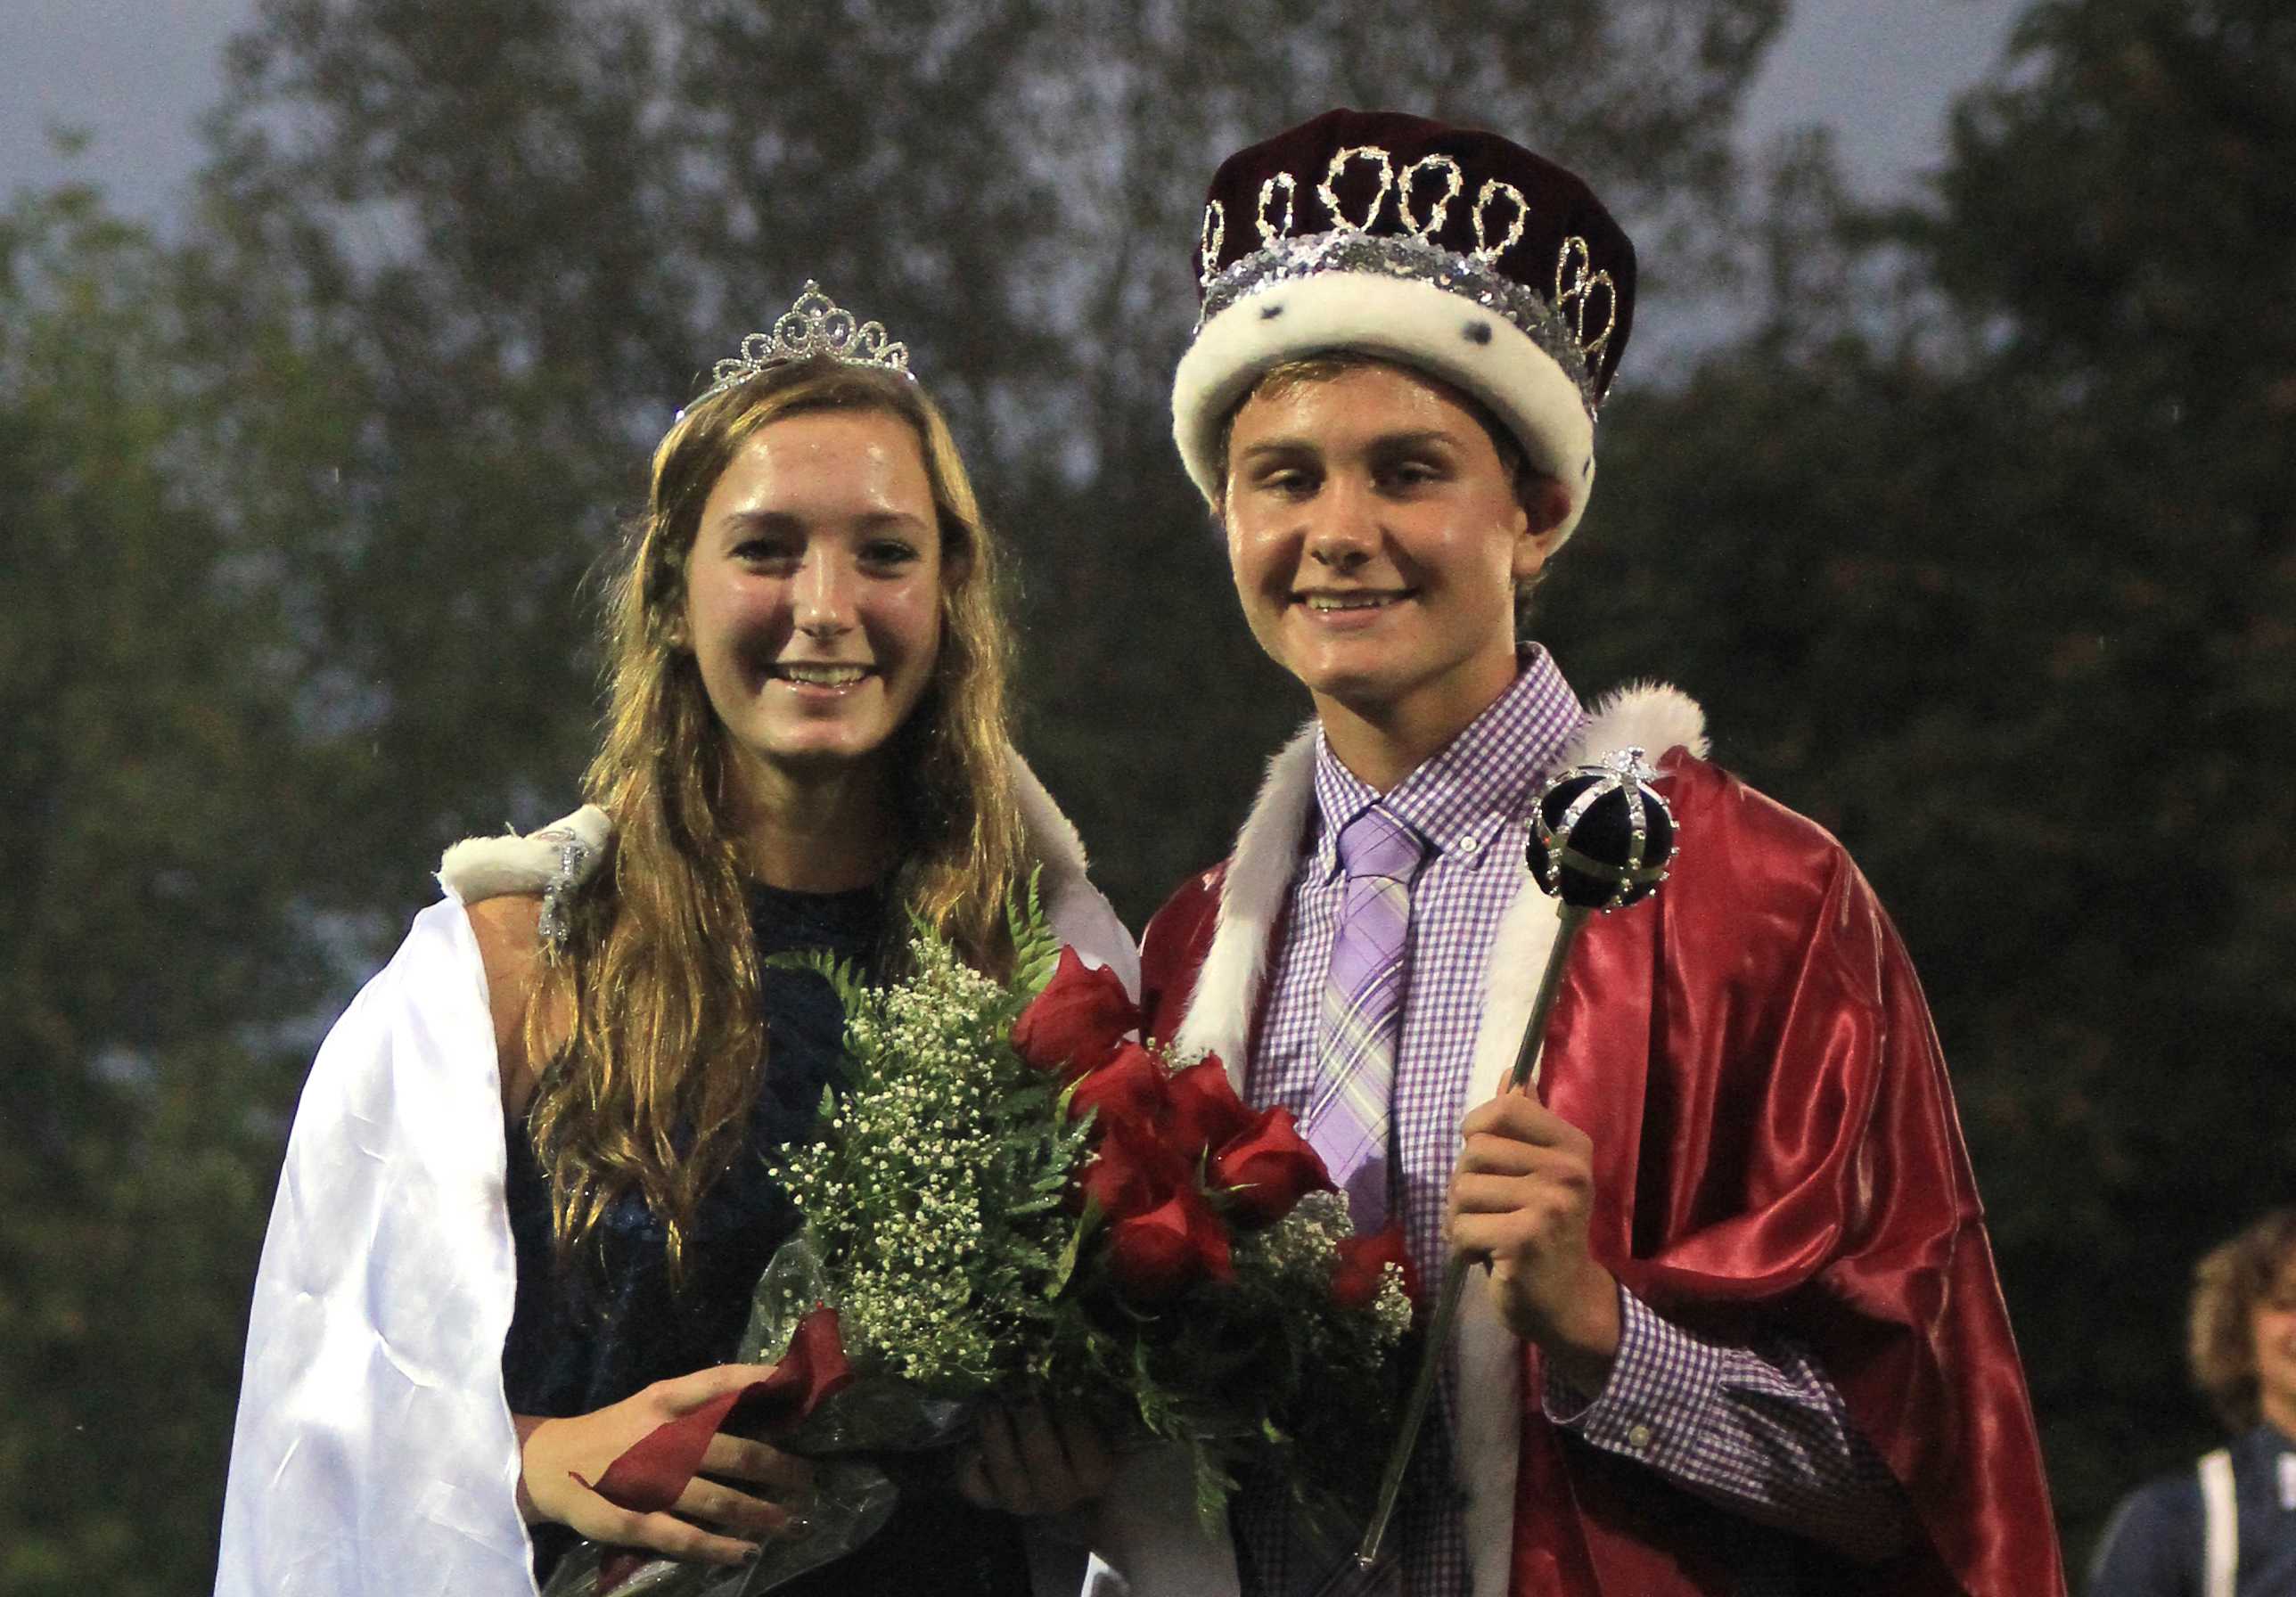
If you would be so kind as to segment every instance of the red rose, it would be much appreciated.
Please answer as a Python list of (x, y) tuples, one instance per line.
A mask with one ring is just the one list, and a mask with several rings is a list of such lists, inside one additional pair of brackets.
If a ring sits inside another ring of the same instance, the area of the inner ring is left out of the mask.
[(1216, 1055), (1208, 1055), (1203, 1061), (1176, 1074), (1168, 1081), (1173, 1142), (1195, 1157), (1222, 1147), (1250, 1128), (1254, 1116), (1231, 1086), (1224, 1066)]
[(1218, 1220), (1192, 1181), (1177, 1184), (1168, 1200), (1153, 1209), (1114, 1223), (1108, 1233), (1108, 1254), (1111, 1270), (1128, 1296), (1140, 1302), (1163, 1301), (1200, 1279), (1227, 1281), (1233, 1274), (1228, 1240)]
[(1307, 1192), (1336, 1190), (1318, 1153), (1296, 1133), (1291, 1110), (1276, 1106), (1263, 1112), (1244, 1132), (1220, 1148), (1213, 1158), (1209, 1170), (1213, 1185), (1227, 1189), (1234, 1203), (1237, 1224), (1254, 1230), (1283, 1218)]
[(1332, 1299), (1342, 1308), (1355, 1310), (1369, 1307), (1378, 1294), (1386, 1265), (1392, 1263), (1402, 1269), (1406, 1294), (1416, 1301), (1419, 1290), (1417, 1276), (1406, 1249), (1400, 1223), (1392, 1223), (1380, 1232), (1345, 1238), (1338, 1245), (1338, 1257), (1331, 1283)]
[(1096, 1112), (1095, 1130), (1103, 1134), (1118, 1125), (1156, 1132), (1168, 1122), (1171, 1103), (1165, 1066), (1143, 1046), (1127, 1042), (1108, 1062), (1078, 1078), (1070, 1102), (1070, 1117), (1079, 1118), (1089, 1112)]
[(1176, 1190), (1191, 1178), (1192, 1171), (1178, 1154), (1140, 1128), (1120, 1125), (1111, 1128), (1085, 1167), (1080, 1181), (1081, 1192), (1113, 1221), (1145, 1214), (1168, 1200)]
[(1054, 977), (1015, 1020), (1012, 1041), (1016, 1051), (1031, 1065), (1071, 1078), (1105, 1064), (1113, 1057), (1127, 1034), (1138, 1028), (1142, 1018), (1112, 970), (1086, 966), (1072, 947), (1062, 946)]

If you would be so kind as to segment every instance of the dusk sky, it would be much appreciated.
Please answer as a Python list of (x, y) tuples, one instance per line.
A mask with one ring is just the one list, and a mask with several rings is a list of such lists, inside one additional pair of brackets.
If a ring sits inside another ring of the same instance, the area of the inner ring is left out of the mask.
[[(100, 182), (120, 209), (152, 219), (167, 218), (201, 156), (193, 119), (219, 93), (219, 53), (229, 35), (252, 19), (254, 0), (0, 0), (0, 193), (77, 174)], [(1774, 51), (1750, 101), (1745, 132), (1754, 144), (1798, 124), (1833, 125), (1850, 176), (1870, 193), (1896, 191), (1938, 160), (1948, 102), (1996, 61), (2020, 6), (2010, 0), (1797, 0), (1786, 35)], [(95, 135), (88, 154), (69, 167), (50, 150), (44, 130), (53, 125), (78, 126)]]

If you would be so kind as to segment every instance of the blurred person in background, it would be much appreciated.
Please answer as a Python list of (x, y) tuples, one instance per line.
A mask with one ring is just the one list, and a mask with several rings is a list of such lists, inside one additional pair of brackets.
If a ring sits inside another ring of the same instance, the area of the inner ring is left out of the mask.
[(2185, 1469), (2154, 1478), (2131, 1493), (2117, 1509), (2092, 1560), (2087, 1597), (2278, 1597), (2296, 1592), (2296, 1207), (2270, 1210), (2203, 1257), (2196, 1267), (2190, 1305), (2187, 1354), (2192, 1378), (2234, 1438)]

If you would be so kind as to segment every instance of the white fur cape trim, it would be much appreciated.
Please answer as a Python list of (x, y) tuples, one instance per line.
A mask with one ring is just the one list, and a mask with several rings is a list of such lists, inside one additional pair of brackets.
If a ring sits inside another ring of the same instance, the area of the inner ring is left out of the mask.
[[(1175, 1043), (1183, 1052), (1208, 1047), (1218, 1052), (1240, 1091), (1275, 926), (1285, 907), (1314, 798), (1315, 726), (1309, 725), (1275, 757), (1231, 856), (1212, 940)], [(1456, 1455), (1460, 1484), (1467, 1494), (1465, 1527), (1475, 1597), (1506, 1597), (1512, 1565), (1513, 1504), (1521, 1407), (1521, 1345), (1499, 1319), (1487, 1291), (1467, 1291), (1455, 1347), (1460, 1393)], [(1473, 1052), (1470, 1108), (1496, 1088), (1513, 1065), (1557, 924), (1555, 904), (1539, 890), (1524, 868), (1522, 886), (1500, 921), (1482, 979), (1482, 1016)], [(1641, 747), (1653, 762), (1677, 746), (1703, 759), (1709, 752), (1703, 711), (1671, 685), (1645, 682), (1618, 690), (1598, 701), (1562, 761), (1574, 766), (1624, 747)]]
[(1264, 373), (1285, 360), (1322, 351), (1348, 349), (1393, 359), (1450, 382), (1487, 404), (1522, 444), (1533, 466), (1555, 477), (1570, 491), (1570, 509), (1548, 545), (1558, 548), (1576, 528), (1591, 492), (1595, 474), (1594, 421), (1577, 384), (1551, 356), (1501, 315), (1432, 283), (1360, 272), (1333, 270), (1269, 285), (1234, 302), (1201, 328), (1177, 368), (1173, 394), (1174, 438), (1189, 474), (1208, 502), (1217, 504), (1223, 474), (1218, 456), (1220, 423)]
[(594, 805), (586, 806), (535, 832), (467, 839), (447, 848), (436, 875), (442, 889), (467, 906), (492, 897), (543, 891), (550, 886), (562, 866), (567, 842), (579, 843), (586, 851), (578, 881), (594, 869), (612, 826), (605, 811)]
[[(1112, 967), (1136, 995), (1139, 974), (1135, 943), (1088, 879), (1086, 856), (1079, 835), (1029, 766), (1015, 751), (1008, 751), (1015, 797), (1031, 851), (1041, 867), (1039, 889), (1046, 915), (1064, 940), (1077, 946), (1088, 963)], [(611, 820), (601, 807), (588, 805), (535, 832), (467, 839), (446, 849), (437, 875), (441, 887), (466, 905), (505, 895), (544, 892), (554, 885), (566, 864), (564, 844), (575, 840), (586, 849), (567, 885), (578, 884), (596, 869), (611, 832)]]

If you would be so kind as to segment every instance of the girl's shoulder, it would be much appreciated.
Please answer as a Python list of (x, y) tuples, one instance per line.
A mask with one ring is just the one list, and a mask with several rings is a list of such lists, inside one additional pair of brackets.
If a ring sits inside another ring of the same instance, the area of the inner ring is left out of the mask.
[(463, 905), (479, 949), (486, 979), (506, 1118), (522, 1116), (537, 1077), (539, 1061), (530, 1056), (529, 1018), (542, 972), (545, 940), (552, 935), (561, 898), (595, 872), (611, 830), (606, 813), (594, 805), (534, 832), (468, 839), (447, 849), (437, 874), (441, 886)]

